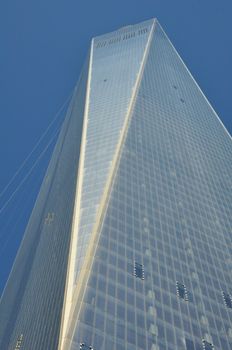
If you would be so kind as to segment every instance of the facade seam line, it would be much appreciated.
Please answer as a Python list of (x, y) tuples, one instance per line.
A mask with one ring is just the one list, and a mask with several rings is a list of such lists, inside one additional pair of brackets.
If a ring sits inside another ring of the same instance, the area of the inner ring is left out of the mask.
[(232, 140), (232, 136), (227, 129), (220, 118), (217, 113), (212, 106), (203, 92), (198, 84), (190, 71), (183, 60), (170, 40), (160, 24), (159, 22), (159, 25), (166, 38), (170, 44), (180, 60), (184, 66), (186, 70), (197, 87), (200, 92), (204, 98), (207, 104), (211, 110), (212, 110), (219, 122), (222, 126), (225, 131), (228, 135), (231, 140)]
[(71, 346), (73, 335), (80, 311), (80, 306), (83, 300), (84, 292), (86, 288), (90, 273), (99, 237), (98, 233), (105, 213), (105, 209), (107, 205), (111, 187), (120, 157), (123, 143), (124, 139), (125, 140), (130, 121), (130, 118), (132, 114), (134, 105), (143, 74), (147, 59), (153, 35), (155, 28), (156, 20), (154, 20), (147, 41), (143, 56), (135, 83), (127, 110), (123, 127), (121, 131), (118, 143), (116, 149), (114, 157), (112, 163), (110, 173), (107, 180), (99, 207), (98, 213), (96, 217), (96, 221), (93, 228), (91, 236), (91, 241), (88, 246), (83, 264), (78, 278), (79, 280), (73, 295), (73, 304), (72, 315), (75, 315), (75, 318), (70, 315), (68, 329), (71, 339), (66, 338), (64, 341), (64, 348), (61, 350), (69, 350)]
[(76, 252), (77, 248), (78, 232), (79, 223), (80, 219), (80, 207), (82, 190), (84, 166), (85, 151), (86, 145), (86, 141), (88, 118), (89, 106), (90, 86), (92, 70), (93, 43), (93, 39), (92, 38), (89, 59), (89, 65), (87, 82), (84, 114), (82, 131), (83, 133), (81, 144), (81, 147), (77, 178), (75, 199), (73, 215), (73, 219), (71, 231), (71, 235), (69, 253), (69, 258), (67, 272), (67, 276), (65, 290), (64, 302), (63, 307), (61, 324), (58, 350), (64, 349), (64, 340), (67, 329), (68, 323), (73, 298), (74, 273)]

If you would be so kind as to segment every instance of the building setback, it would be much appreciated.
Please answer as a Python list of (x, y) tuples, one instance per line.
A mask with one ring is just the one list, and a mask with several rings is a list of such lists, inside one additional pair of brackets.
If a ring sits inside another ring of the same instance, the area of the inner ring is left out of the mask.
[(93, 38), (87, 59), (78, 82), (56, 146), (18, 253), (0, 302), (0, 349), (27, 350), (197, 350), (232, 350), (232, 203), (231, 199), (232, 185), (231, 138), (157, 21), (153, 19)]

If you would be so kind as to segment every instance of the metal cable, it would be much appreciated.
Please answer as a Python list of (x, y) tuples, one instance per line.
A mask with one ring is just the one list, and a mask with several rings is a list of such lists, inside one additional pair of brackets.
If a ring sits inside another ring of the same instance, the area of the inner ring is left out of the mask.
[[(72, 93), (67, 97), (65, 101), (59, 109), (55, 115), (55, 116), (46, 129), (40, 137), (39, 139), (31, 151), (23, 161), (15, 173), (7, 184), (0, 193), (0, 198), (2, 197), (9, 187), (13, 182), (17, 176), (23, 168), (33, 153), (37, 148), (48, 132), (49, 130), (58, 118), (60, 114), (64, 108), (67, 103), (70, 99), (73, 93), (73, 90)], [(1, 214), (1, 210), (0, 212)]]

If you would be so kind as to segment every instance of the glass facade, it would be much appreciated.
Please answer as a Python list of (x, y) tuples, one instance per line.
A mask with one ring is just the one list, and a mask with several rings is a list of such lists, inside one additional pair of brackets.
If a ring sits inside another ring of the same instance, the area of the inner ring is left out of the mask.
[(58, 344), (67, 269), (73, 211), (75, 196), (82, 125), (85, 103), (86, 85), (88, 69), (88, 60), (87, 60), (71, 101), (64, 124), (60, 134), (37, 200), (32, 213), (10, 275), (0, 302), (0, 350), (50, 350), (58, 348)]
[(81, 191), (80, 208), (80, 222), (78, 228), (78, 242), (76, 258), (75, 281), (78, 281), (78, 274), (81, 268), (82, 264), (96, 218), (103, 193), (112, 166), (112, 162), (119, 142), (129, 104), (133, 94), (133, 90), (144, 53), (152, 23), (150, 21), (146, 24), (133, 26), (133, 33), (138, 34), (140, 28), (146, 27), (146, 31), (141, 35), (134, 36), (132, 40), (122, 40), (127, 34), (128, 30), (122, 30), (118, 33), (108, 34), (103, 37), (93, 39), (90, 88), (88, 112), (88, 122), (84, 155), (83, 173), (84, 173)]
[[(72, 102), (66, 121), (15, 263), (0, 305), (0, 349), (114, 350), (232, 350), (232, 344), (232, 209), (232, 185), (231, 138), (182, 61), (157, 21), (151, 20), (92, 39), (90, 55)], [(72, 232), (72, 243), (76, 241), (76, 249), (69, 249), (73, 213), (78, 218)], [(68, 254), (73, 264), (69, 272), (72, 283), (66, 284)], [(77, 180), (79, 181), (78, 204), (73, 210)], [(81, 156), (78, 179), (76, 180), (82, 133)], [(65, 327), (61, 316), (62, 308), (66, 315)]]
[[(232, 173), (231, 150), (231, 139), (161, 28), (156, 21), (153, 27), (147, 23), (139, 28), (149, 32), (146, 39), (148, 53), (141, 65), (145, 66), (140, 72), (141, 78), (137, 86), (127, 128), (114, 170), (111, 186), (96, 232), (92, 232), (92, 247), (86, 255), (86, 260), (91, 259), (83, 267), (84, 272), (76, 282), (82, 285), (75, 297), (76, 308), (71, 317), (65, 348), (75, 350), (90, 346), (94, 349), (135, 350), (188, 350), (219, 349), (228, 350), (232, 348), (231, 269), (231, 205)], [(115, 50), (120, 50), (123, 44), (118, 38), (121, 32), (116, 32), (101, 38), (98, 50), (104, 55), (110, 55), (114, 58), (110, 42), (114, 42)], [(136, 45), (135, 26), (124, 29), (127, 33), (127, 45)], [(107, 74), (108, 85), (114, 78), (114, 70)], [(114, 100), (113, 93), (106, 102), (113, 106)], [(149, 44), (149, 33), (153, 36)], [(122, 78), (122, 89), (126, 83)], [(128, 67), (131, 63), (128, 56)]]

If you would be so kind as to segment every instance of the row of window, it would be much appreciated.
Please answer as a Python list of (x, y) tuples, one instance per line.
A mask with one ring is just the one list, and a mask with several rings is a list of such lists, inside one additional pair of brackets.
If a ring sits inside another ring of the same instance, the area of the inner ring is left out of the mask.
[[(186, 347), (187, 350), (202, 350), (202, 346), (197, 344), (193, 344), (195, 343), (193, 341), (189, 339), (185, 339)], [(214, 348), (213, 344), (209, 342), (204, 339), (202, 340), (203, 350), (213, 350)]]
[(186, 301), (189, 301), (188, 292), (185, 285), (177, 281), (176, 284), (176, 288), (178, 297)]
[(89, 346), (84, 343), (81, 343), (80, 346), (80, 350), (94, 350), (92, 346)]
[(138, 35), (140, 35), (144, 34), (148, 32), (148, 29), (146, 28), (142, 28), (144, 29), (140, 29), (138, 32)]
[(136, 33), (135, 35), (135, 32), (131, 32), (131, 33), (124, 34), (123, 39), (121, 40), (125, 40), (135, 37)]
[(227, 307), (232, 309), (232, 298), (230, 294), (223, 292), (222, 291), (224, 301), (226, 306), (227, 306)]
[(142, 280), (144, 280), (144, 267), (143, 265), (138, 263), (139, 262), (134, 262), (134, 276), (141, 279)]
[(22, 334), (18, 337), (14, 350), (20, 350), (22, 345), (23, 339), (23, 334)]
[(106, 46), (107, 42), (108, 41), (105, 41), (97, 43), (96, 48), (101, 48)]
[(203, 340), (203, 349), (206, 350), (210, 350), (214, 349), (214, 348), (213, 344), (208, 342), (205, 340)]
[(113, 38), (109, 40), (109, 43), (110, 45), (121, 41), (121, 37), (115, 37), (117, 38)]
[[(195, 345), (193, 341), (189, 339), (185, 339), (186, 345), (187, 350), (202, 350), (202, 347), (200, 346)], [(213, 344), (209, 342), (204, 339), (202, 340), (203, 350), (214, 350), (214, 348)], [(84, 343), (81, 343), (80, 346), (80, 350), (94, 350), (93, 347), (88, 345)]]
[[(105, 41), (99, 42), (97, 43), (96, 48), (101, 48), (106, 46), (107, 42), (108, 42), (109, 45), (117, 43), (121, 41), (121, 36), (118, 36), (118, 37), (110, 39), (109, 41)], [(122, 40), (126, 40), (132, 38), (134, 38), (136, 36), (136, 32), (129, 32), (131, 33), (124, 34), (122, 38)], [(148, 31), (147, 27), (142, 29), (138, 30), (138, 35), (142, 35), (147, 33)]]
[[(177, 296), (182, 299), (186, 301), (192, 301), (192, 297), (190, 292), (189, 292), (184, 284), (178, 281), (176, 283), (176, 288)], [(135, 261), (134, 264), (134, 268), (133, 272), (134, 276), (141, 279), (142, 280), (144, 280), (144, 265), (139, 263)], [(224, 302), (227, 307), (232, 309), (232, 297), (230, 294), (223, 291), (222, 293)]]

